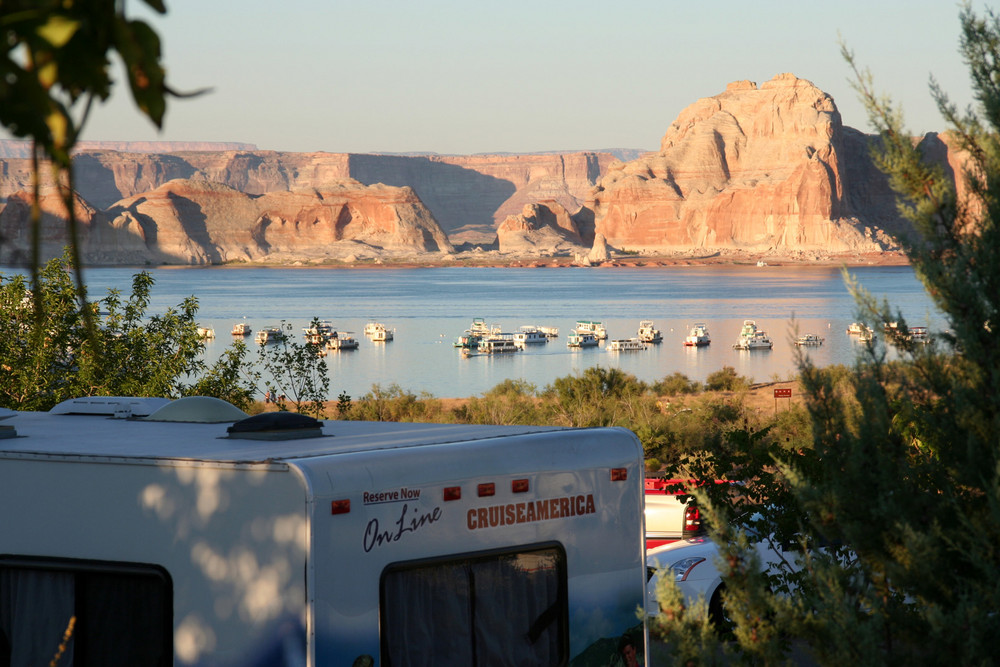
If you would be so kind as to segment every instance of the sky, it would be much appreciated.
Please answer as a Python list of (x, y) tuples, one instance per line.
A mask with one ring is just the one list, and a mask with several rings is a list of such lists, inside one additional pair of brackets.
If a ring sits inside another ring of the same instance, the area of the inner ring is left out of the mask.
[(180, 91), (212, 89), (200, 97), (170, 101), (162, 132), (136, 111), (122, 78), (110, 101), (93, 109), (83, 136), (84, 140), (246, 142), (263, 150), (353, 152), (517, 153), (615, 148), (656, 149), (671, 122), (694, 101), (721, 93), (729, 82), (748, 79), (760, 84), (785, 71), (809, 80), (834, 98), (845, 125), (871, 131), (851, 84), (851, 71), (839, 52), (841, 40), (872, 73), (877, 89), (901, 105), (908, 129), (915, 134), (946, 129), (928, 92), (932, 74), (961, 109), (972, 102), (968, 74), (959, 52), (959, 3), (948, 0), (760, 0), (756, 1), (522, 0), (285, 0), (281, 3), (252, 0), (167, 0), (167, 15), (150, 14), (138, 0), (127, 0), (126, 11), (134, 18), (146, 18), (160, 35), (170, 85)]

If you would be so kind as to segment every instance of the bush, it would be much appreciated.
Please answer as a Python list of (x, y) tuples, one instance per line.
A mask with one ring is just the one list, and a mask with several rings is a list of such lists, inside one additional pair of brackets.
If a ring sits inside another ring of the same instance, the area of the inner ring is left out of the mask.
[(712, 391), (739, 391), (748, 389), (753, 382), (753, 379), (738, 375), (733, 367), (728, 366), (724, 366), (721, 370), (710, 373), (706, 379), (706, 389)]

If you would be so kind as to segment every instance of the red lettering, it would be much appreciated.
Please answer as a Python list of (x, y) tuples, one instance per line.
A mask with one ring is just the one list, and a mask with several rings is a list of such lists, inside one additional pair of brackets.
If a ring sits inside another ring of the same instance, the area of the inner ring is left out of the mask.
[(589, 514), (596, 513), (595, 502), (592, 494), (588, 494), (587, 498), (586, 511)]
[(585, 514), (585, 500), (584, 496), (577, 496), (575, 499), (576, 502), (575, 507), (575, 514), (580, 515)]
[(542, 500), (537, 502), (537, 514), (538, 520), (547, 520), (549, 517), (549, 509), (550, 503), (546, 501)]
[(570, 499), (565, 497), (559, 499), (560, 508), (560, 512), (561, 516), (565, 517), (572, 516), (572, 507), (570, 503)]
[(527, 504), (526, 521), (531, 522), (536, 521), (536, 502), (532, 502)]
[(468, 530), (475, 530), (477, 526), (475, 521), (476, 515), (476, 510), (470, 509), (467, 513), (467, 526)]
[(511, 524), (515, 523), (516, 509), (513, 504), (509, 504), (505, 506), (506, 514), (506, 523)]
[(518, 503), (516, 506), (516, 523), (525, 523), (525, 503)]

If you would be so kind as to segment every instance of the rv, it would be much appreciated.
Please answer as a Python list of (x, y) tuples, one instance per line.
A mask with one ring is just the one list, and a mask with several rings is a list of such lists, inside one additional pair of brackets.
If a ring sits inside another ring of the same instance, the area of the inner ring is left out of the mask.
[(0, 411), (0, 653), (1, 664), (49, 664), (58, 651), (74, 665), (545, 665), (610, 664), (624, 645), (645, 653), (646, 636), (637, 612), (643, 605), (646, 576), (643, 536), (643, 451), (633, 433), (623, 429), (317, 421), (304, 415), (270, 412), (250, 417), (222, 400), (192, 397), (181, 399), (92, 398), (68, 400), (45, 413)]

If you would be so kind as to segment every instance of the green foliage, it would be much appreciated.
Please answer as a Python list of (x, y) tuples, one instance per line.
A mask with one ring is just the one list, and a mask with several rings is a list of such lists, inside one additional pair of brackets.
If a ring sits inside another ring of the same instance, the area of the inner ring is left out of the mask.
[[(275, 397), (279, 410), (287, 410), (290, 402), (296, 412), (310, 414), (317, 418), (323, 418), (325, 411), (325, 402), (329, 394), (330, 379), (322, 345), (308, 340), (302, 343), (294, 342), (294, 335), (287, 333), (291, 325), (285, 325), (275, 343), (258, 345), (258, 363), (265, 378), (266, 388)], [(318, 329), (320, 322), (314, 317), (310, 327)]]
[(657, 395), (674, 396), (682, 394), (695, 394), (701, 391), (702, 387), (700, 383), (691, 380), (684, 374), (680, 372), (676, 372), (653, 384), (653, 390)]
[(250, 369), (246, 360), (247, 346), (242, 340), (234, 340), (230, 347), (226, 349), (217, 361), (203, 372), (195, 384), (185, 390), (185, 395), (209, 396), (222, 399), (245, 411), (249, 412), (254, 405), (254, 398), (259, 375)]
[[(51, 159), (62, 167), (69, 168), (70, 154), (94, 101), (105, 101), (110, 95), (112, 86), (110, 54), (120, 56), (136, 106), (157, 126), (161, 128), (168, 95), (158, 36), (146, 22), (126, 18), (124, 2), (105, 0), (86, 2), (64, 2), (56, 0), (6, 0), (0, 7), (0, 27), (3, 31), (5, 48), (0, 61), (0, 122), (16, 136), (31, 138)], [(165, 13), (165, 6), (158, 0), (144, 0), (144, 4), (159, 13)], [(73, 114), (78, 103), (85, 107), (81, 113)]]
[(464, 423), (487, 424), (528, 424), (539, 423), (541, 417), (537, 402), (535, 386), (523, 380), (514, 380), (506, 379), (481, 397), (472, 397), (456, 413), (456, 418)]
[[(40, 271), (37, 286), (32, 290), (22, 275), (4, 277), (0, 285), (0, 362), (5, 380), (0, 387), (0, 405), (23, 410), (46, 410), (64, 399), (89, 395), (113, 395), (177, 397), (190, 391), (183, 381), (203, 370), (203, 343), (197, 331), (197, 302), (192, 297), (161, 315), (145, 316), (154, 279), (146, 272), (134, 275), (131, 295), (126, 300), (114, 289), (100, 303), (86, 303), (83, 309), (96, 319), (101, 309), (105, 313), (93, 335), (88, 332), (85, 318), (76, 301), (77, 292), (68, 269), (69, 259), (65, 257), (51, 261)], [(223, 383), (220, 375), (213, 380), (222, 392)]]
[[(790, 660), (792, 648), (821, 664), (993, 664), (1000, 624), (1000, 454), (1000, 351), (994, 330), (1000, 305), (1000, 196), (1000, 19), (991, 11), (978, 18), (967, 5), (961, 10), (962, 52), (972, 75), (977, 107), (959, 115), (935, 82), (931, 91), (950, 127), (950, 137), (968, 156), (961, 197), (939, 164), (928, 161), (902, 127), (901, 115), (888, 99), (874, 94), (870, 75), (855, 68), (853, 55), (843, 50), (857, 77), (857, 87), (882, 140), (875, 159), (897, 193), (900, 211), (913, 223), (912, 232), (898, 237), (917, 273), (946, 319), (948, 329), (927, 346), (901, 346), (902, 361), (888, 364), (877, 346), (870, 347), (849, 374), (840, 369), (819, 370), (803, 358), (799, 376), (806, 391), (812, 438), (810, 447), (784, 446), (792, 441), (748, 428), (728, 433), (727, 445), (687, 464), (706, 480), (723, 473), (742, 481), (743, 499), (738, 503), (709, 486), (701, 493), (720, 552), (727, 601), (735, 626), (729, 646), (743, 662), (774, 664)], [(803, 568), (780, 567), (762, 574), (744, 532), (749, 530), (795, 549)], [(854, 284), (862, 317), (869, 321), (904, 321)], [(791, 414), (772, 430), (800, 433), (801, 417)], [(676, 624), (668, 617), (661, 619), (669, 631)]]
[(655, 410), (653, 398), (649, 397), (644, 406), (642, 400), (648, 389), (647, 385), (631, 375), (617, 369), (606, 369), (598, 366), (586, 369), (581, 375), (558, 378), (543, 391), (542, 395), (548, 402), (551, 423), (577, 427), (619, 425), (638, 416), (642, 411)]
[(708, 375), (705, 382), (706, 389), (713, 391), (741, 391), (749, 388), (753, 381), (743, 376), (738, 375), (734, 368), (730, 366), (724, 366), (723, 368)]
[(355, 402), (345, 419), (368, 421), (421, 421), (427, 410), (427, 405), (418, 400), (417, 395), (404, 390), (397, 384), (393, 383), (386, 388), (374, 383), (371, 390)]

